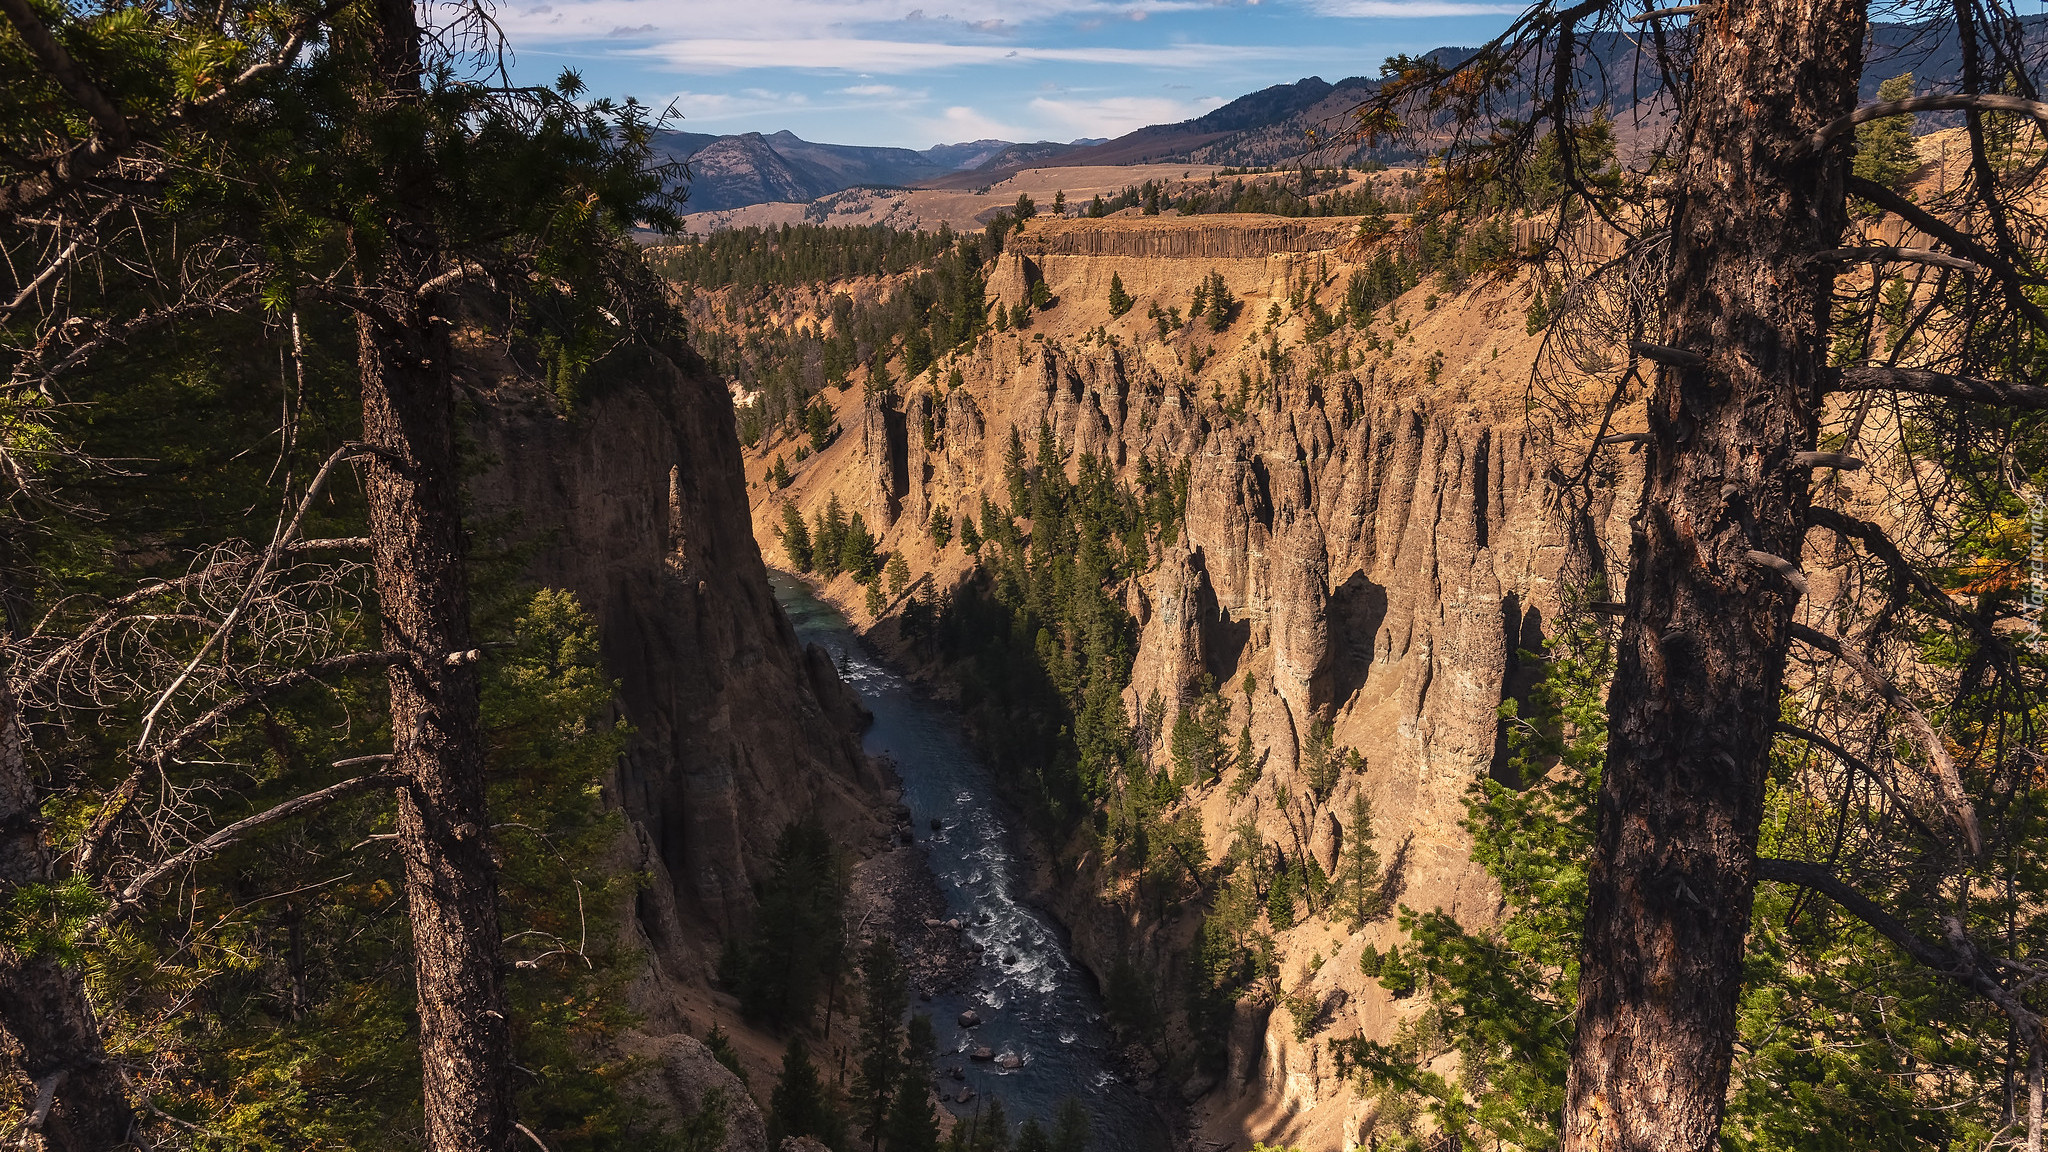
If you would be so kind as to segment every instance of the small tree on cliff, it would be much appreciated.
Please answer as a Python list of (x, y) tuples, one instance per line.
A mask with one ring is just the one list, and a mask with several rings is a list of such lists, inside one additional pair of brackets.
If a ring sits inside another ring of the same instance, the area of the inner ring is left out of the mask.
[(781, 521), (775, 528), (793, 567), (800, 573), (809, 573), (813, 566), (813, 546), (811, 536), (801, 512), (793, 502), (785, 502), (782, 507)]
[(1354, 796), (1348, 820), (1343, 827), (1343, 847), (1333, 880), (1333, 905), (1344, 917), (1350, 930), (1354, 933), (1386, 911), (1381, 905), (1381, 859), (1374, 845), (1375, 836), (1370, 801), (1362, 789)]
[(1126, 292), (1121, 282), (1120, 275), (1113, 273), (1107, 299), (1111, 317), (1120, 317), (1129, 312), (1136, 302)]

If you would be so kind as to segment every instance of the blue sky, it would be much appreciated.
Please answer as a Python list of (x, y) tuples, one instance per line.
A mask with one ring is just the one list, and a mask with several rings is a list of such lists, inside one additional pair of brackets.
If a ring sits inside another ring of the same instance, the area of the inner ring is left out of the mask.
[(919, 148), (988, 137), (1022, 141), (1117, 135), (1139, 126), (1194, 117), (1249, 91), (1310, 76), (1372, 75), (1387, 55), (1482, 41), (1505, 25), (1521, 5), (1471, 0), (718, 0), (502, 0), (498, 13), (517, 55), (516, 72), (526, 82), (549, 80), (566, 65), (579, 69), (594, 93), (676, 106), (684, 130), (719, 133), (789, 129), (810, 140)]

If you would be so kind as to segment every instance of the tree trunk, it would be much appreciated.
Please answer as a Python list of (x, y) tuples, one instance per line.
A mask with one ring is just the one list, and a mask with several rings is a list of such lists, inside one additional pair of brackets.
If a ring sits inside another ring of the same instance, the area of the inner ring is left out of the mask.
[[(41, 1125), (42, 1146), (52, 1152), (105, 1152), (127, 1145), (134, 1119), (119, 1067), (108, 1061), (91, 1005), (78, 974), (50, 955), (30, 956), (0, 947), (0, 1023), (22, 1048), (21, 1067), (41, 1095), (46, 1092), (51, 1103)], [(42, 839), (39, 807), (27, 765), (15, 698), (0, 674), (0, 902), (22, 887), (52, 880), (51, 857)]]
[(414, 945), (428, 1143), (433, 1152), (494, 1152), (509, 1146), (511, 1115), (509, 1086), (510, 1042), (500, 968), (500, 938), (494, 865), (489, 853), (476, 678), (473, 663), (449, 664), (449, 655), (470, 649), (451, 395), (445, 334), (425, 332), (429, 320), (419, 315), (420, 328), (392, 334), (362, 320), (360, 338), (365, 440), (382, 452), (368, 467), (367, 494), (385, 646), (412, 658), (389, 672), (395, 770), (409, 781), (399, 794), (397, 824)]
[(1845, 152), (1805, 150), (1812, 131), (1853, 108), (1862, 61), (1865, 6), (1858, 0), (1733, 0), (1705, 5), (1692, 24), (1698, 46), (1678, 159), (1666, 330), (1650, 339), (1707, 356), (1703, 367), (1661, 367), (1648, 408), (1651, 447), (1633, 544), (1588, 909), (1577, 1030), (1568, 1085), (1564, 1149), (1618, 1152), (1715, 1149), (1729, 1074), (1765, 777), (1796, 595), (1778, 574), (1747, 557), (1752, 550), (1798, 562), (1804, 536), (1810, 477), (1791, 457), (1813, 447), (1825, 363), (1830, 274), (1810, 256), (1838, 245), (1845, 223)]
[[(512, 1142), (511, 1045), (502, 977), (495, 867), (490, 854), (475, 664), (450, 656), (471, 650), (448, 326), (416, 292), (440, 258), (429, 143), (422, 139), (387, 154), (384, 233), (371, 266), (358, 269), (364, 295), (383, 302), (391, 318), (358, 317), (364, 440), (375, 451), (367, 468), (368, 515), (385, 648), (409, 657), (389, 672), (395, 770), (408, 780), (398, 797), (397, 829), (413, 936), (427, 1143), (432, 1152), (504, 1152)], [(399, 105), (420, 98), (420, 32), (410, 0), (379, 0), (371, 51), (381, 75), (371, 99)]]

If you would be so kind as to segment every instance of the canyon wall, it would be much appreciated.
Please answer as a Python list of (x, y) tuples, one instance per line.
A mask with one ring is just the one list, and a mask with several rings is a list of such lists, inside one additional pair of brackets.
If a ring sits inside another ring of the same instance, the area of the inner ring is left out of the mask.
[[(1498, 914), (1498, 892), (1470, 860), (1463, 797), (1496, 764), (1502, 701), (1531, 681), (1516, 652), (1542, 646), (1568, 588), (1598, 573), (1618, 585), (1638, 481), (1626, 454), (1602, 452), (1579, 483), (1563, 482), (1583, 461), (1527, 398), (1537, 343), (1524, 326), (1528, 284), (1490, 282), (1444, 301), (1422, 286), (1395, 303), (1370, 333), (1342, 330), (1309, 340), (1301, 282), (1332, 308), (1359, 253), (1346, 223), (1280, 221), (1202, 239), (1201, 221), (1160, 220), (1143, 228), (1034, 225), (1012, 241), (990, 278), (990, 295), (1014, 304), (1040, 279), (1058, 302), (1026, 331), (985, 336), (970, 352), (889, 394), (833, 396), (848, 434), (803, 468), (788, 492), (755, 486), (756, 532), (766, 548), (783, 499), (810, 513), (835, 493), (941, 587), (968, 577), (972, 564), (957, 545), (936, 550), (923, 530), (931, 508), (974, 514), (983, 495), (1007, 504), (1001, 462), (1014, 428), (1030, 446), (1043, 420), (1067, 452), (1106, 458), (1130, 477), (1140, 456), (1190, 470), (1185, 520), (1123, 596), (1142, 637), (1125, 706), (1134, 718), (1155, 697), (1170, 710), (1191, 700), (1208, 677), (1232, 704), (1231, 731), (1248, 722), (1266, 763), (1258, 785), (1235, 800), (1220, 783), (1191, 791), (1214, 860), (1247, 818), (1273, 843), (1298, 843), (1328, 870), (1342, 850), (1353, 794), (1372, 800), (1380, 857), (1402, 864), (1401, 904), (1483, 924)], [(1371, 1137), (1371, 1107), (1337, 1076), (1324, 1040), (1358, 1034), (1386, 1040), (1417, 1010), (1360, 973), (1359, 953), (1401, 938), (1388, 919), (1354, 933), (1322, 918), (1279, 934), (1283, 987), (1321, 1004), (1306, 1038), (1268, 999), (1239, 1001), (1227, 1075), (1158, 1085), (1195, 1103), (1192, 1122), (1208, 1140), (1272, 1139), (1334, 1150)], [(1193, 954), (1197, 916), (1154, 915), (1120, 894), (1106, 862), (1073, 845), (1056, 848), (1045, 896), (1074, 933), (1077, 952), (1101, 977), (1126, 960), (1173, 987)], [(1318, 717), (1364, 760), (1322, 805), (1306, 805), (1299, 749)], [(1187, 308), (1196, 282), (1218, 271), (1243, 305), (1224, 332), (1197, 323), (1162, 333), (1146, 306)], [(1119, 319), (1105, 307), (1112, 273), (1140, 305)], [(826, 591), (861, 620), (859, 591), (843, 576)], [(778, 450), (773, 442), (757, 449), (753, 473)], [(939, 384), (957, 367), (961, 386)]]
[(761, 1122), (745, 1089), (683, 1031), (721, 1017), (729, 1032), (738, 1026), (708, 987), (723, 936), (745, 928), (776, 837), (790, 820), (816, 810), (849, 848), (863, 852), (888, 835), (876, 814), (882, 784), (858, 749), (864, 715), (820, 649), (803, 650), (772, 596), (750, 526), (729, 397), (685, 350), (629, 349), (572, 414), (532, 376), (488, 347), (474, 346), (465, 354), (474, 471), (469, 486), (479, 550), (517, 554), (527, 582), (574, 591), (598, 623), (605, 667), (618, 682), (618, 708), (634, 732), (605, 792), (626, 820), (616, 866), (649, 877), (630, 912), (626, 939), (646, 960), (629, 993), (651, 1069), (642, 1084), (668, 1113), (685, 1117), (708, 1087), (726, 1093), (730, 1149), (761, 1147)]

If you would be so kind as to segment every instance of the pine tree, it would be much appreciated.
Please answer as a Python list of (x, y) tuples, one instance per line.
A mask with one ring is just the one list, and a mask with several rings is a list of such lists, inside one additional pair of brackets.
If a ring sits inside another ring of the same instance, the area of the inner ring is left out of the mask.
[(902, 1076), (890, 1109), (887, 1130), (887, 1152), (936, 1152), (939, 1146), (939, 1121), (929, 1090), (937, 1044), (931, 1018), (923, 1013), (912, 1017), (908, 1025)]
[(900, 959), (893, 942), (878, 936), (863, 953), (861, 971), (864, 998), (858, 1041), (858, 1110), (862, 1135), (868, 1139), (871, 1149), (879, 1150), (892, 1104), (903, 1079), (904, 1063), (903, 1018), (908, 1009), (908, 994)]
[(839, 568), (863, 584), (875, 580), (879, 565), (876, 549), (876, 540), (866, 525), (862, 514), (856, 510), (851, 516), (839, 538)]
[(1113, 273), (1108, 295), (1108, 304), (1112, 317), (1120, 317), (1129, 312), (1134, 305), (1134, 300), (1126, 292), (1122, 284), (1119, 274)]
[(885, 567), (885, 577), (887, 581), (891, 598), (896, 598), (901, 596), (910, 579), (909, 569), (901, 553), (892, 551)]
[(1375, 847), (1370, 801), (1361, 789), (1353, 798), (1350, 816), (1344, 827), (1344, 846), (1334, 883), (1334, 903), (1345, 917), (1350, 930), (1355, 933), (1385, 910), (1380, 905), (1381, 859)]
[(835, 1148), (844, 1146), (843, 1123), (830, 1103), (825, 1086), (810, 1058), (808, 1042), (799, 1034), (790, 1041), (783, 1060), (781, 1077), (772, 1092), (767, 1127), (768, 1147), (779, 1149), (786, 1137), (809, 1136)]
[(1091, 1125), (1091, 1116), (1080, 1100), (1071, 1097), (1063, 1099), (1056, 1113), (1050, 1142), (1053, 1152), (1087, 1152)]
[(809, 573), (813, 566), (813, 546), (811, 534), (800, 511), (794, 503), (783, 503), (782, 522), (776, 530), (792, 565), (801, 573)]
[(944, 506), (934, 504), (931, 510), (927, 525), (929, 534), (935, 546), (942, 551), (946, 548), (952, 539), (953, 527), (950, 513)]
[[(1914, 118), (1910, 115), (1900, 115), (1871, 121), (1858, 126), (1853, 171), (1855, 175), (1895, 190), (1901, 189), (1919, 165), (1912, 132)], [(1908, 72), (1882, 82), (1876, 94), (1879, 101), (1902, 100), (1912, 96), (1913, 74)]]
[(974, 516), (970, 513), (963, 513), (959, 527), (959, 537), (963, 550), (972, 556), (979, 553), (982, 541)]
[(1013, 1152), (1052, 1152), (1053, 1145), (1049, 1136), (1035, 1117), (1026, 1120), (1019, 1128), (1013, 1147)]
[(841, 967), (844, 949), (841, 919), (846, 890), (845, 869), (823, 823), (813, 816), (790, 822), (778, 839), (756, 917), (753, 935), (743, 949), (738, 994), (747, 1017), (784, 1029), (807, 1022), (825, 985)]

